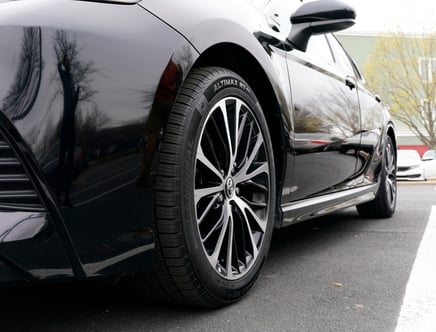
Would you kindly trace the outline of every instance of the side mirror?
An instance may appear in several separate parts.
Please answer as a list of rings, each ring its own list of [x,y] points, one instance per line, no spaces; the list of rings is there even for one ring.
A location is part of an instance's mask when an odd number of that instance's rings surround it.
[[[310,38],[313,35],[330,33],[346,29],[355,24],[356,12],[352,7],[345,3],[338,0],[319,0],[304,4],[293,14],[292,14],[290,19],[292,24],[292,28],[287,40],[290,43],[299,50],[305,52]]]
[[[422,158],[422,161],[431,161],[436,160],[436,152],[433,150],[428,150],[424,155]]]

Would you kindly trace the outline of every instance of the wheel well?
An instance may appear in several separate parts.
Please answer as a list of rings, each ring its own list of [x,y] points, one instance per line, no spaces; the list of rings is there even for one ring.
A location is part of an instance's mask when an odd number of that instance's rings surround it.
[[[279,107],[274,91],[268,78],[265,72],[261,66],[251,54],[244,49],[234,44],[225,43],[213,46],[204,52],[202,54],[192,68],[197,68],[207,66],[215,66],[227,68],[235,72],[245,79],[253,90],[261,106],[268,125],[270,137],[272,141],[276,173],[277,193],[277,208],[278,218],[275,218],[277,228],[281,224],[280,209],[280,194],[282,190],[283,181],[286,164],[286,155],[284,151],[284,128],[282,123],[282,119]]]

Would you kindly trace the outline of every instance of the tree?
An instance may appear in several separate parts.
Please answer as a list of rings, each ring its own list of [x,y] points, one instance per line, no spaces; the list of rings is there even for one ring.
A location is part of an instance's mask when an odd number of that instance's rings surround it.
[[[365,67],[365,71],[369,87],[381,95],[383,102],[389,107],[394,117],[406,124],[413,133],[426,145],[431,149],[436,149],[436,32],[426,33],[419,35],[407,35],[401,31],[384,36],[378,36],[374,51],[370,54],[368,62]]]

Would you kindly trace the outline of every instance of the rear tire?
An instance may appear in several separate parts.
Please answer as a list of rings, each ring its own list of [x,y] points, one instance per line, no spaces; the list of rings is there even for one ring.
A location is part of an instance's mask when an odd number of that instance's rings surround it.
[[[394,214],[396,206],[397,194],[397,189],[396,172],[397,166],[395,148],[391,139],[388,135],[386,142],[384,155],[382,163],[382,169],[380,175],[380,185],[374,200],[360,205],[356,206],[358,212],[362,217],[373,218],[389,218]]]
[[[273,228],[275,200],[275,176],[273,150],[265,118],[256,97],[246,82],[234,72],[223,68],[208,67],[194,70],[183,84],[170,116],[162,144],[157,177],[155,200],[158,256],[152,277],[154,291],[158,288],[162,296],[175,302],[207,307],[219,307],[239,300],[253,285],[265,260],[269,247]]]

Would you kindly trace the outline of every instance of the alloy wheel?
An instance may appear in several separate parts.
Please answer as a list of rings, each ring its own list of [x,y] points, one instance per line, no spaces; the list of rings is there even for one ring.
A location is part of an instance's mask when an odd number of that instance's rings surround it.
[[[198,232],[203,249],[213,269],[222,277],[228,280],[236,280],[247,274],[253,266],[259,254],[265,235],[270,206],[270,163],[263,134],[254,113],[245,102],[236,97],[229,97],[221,100],[213,106],[202,127],[196,154],[195,166],[194,195],[195,213]]]

